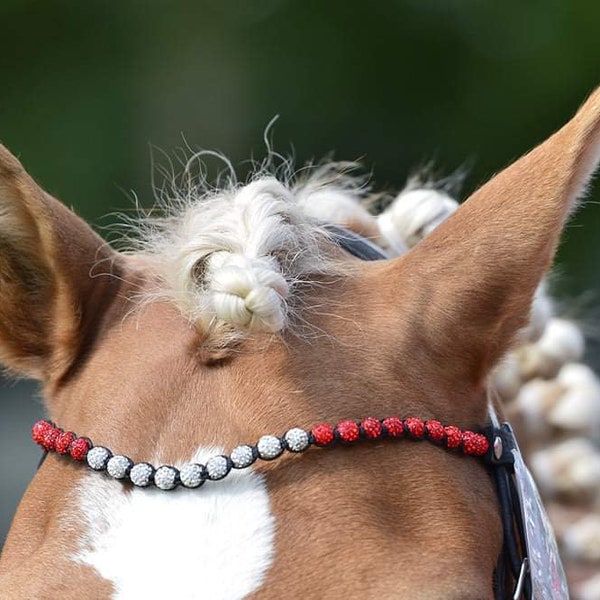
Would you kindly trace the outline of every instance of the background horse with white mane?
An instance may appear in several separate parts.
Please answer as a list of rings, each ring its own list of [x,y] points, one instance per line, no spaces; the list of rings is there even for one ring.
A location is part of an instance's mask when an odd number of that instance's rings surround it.
[[[141,251],[127,255],[113,251],[70,211],[39,188],[5,148],[0,152],[0,359],[10,370],[42,380],[49,414],[54,422],[140,462],[178,465],[199,462],[270,433],[365,417],[417,417],[480,431],[487,423],[490,374],[528,323],[534,294],[552,261],[562,227],[584,191],[600,157],[600,92],[596,92],[564,128],[482,187],[460,209],[444,202],[429,234],[400,258],[365,264],[342,251],[321,228],[322,210],[310,208],[336,195],[340,212],[359,194],[340,179],[310,179],[296,184],[259,173],[251,183],[188,199],[164,219],[143,224]],[[294,597],[493,598],[493,574],[502,545],[501,521],[492,482],[483,462],[427,444],[387,442],[285,455],[277,462],[262,461],[217,483],[209,481],[198,490],[178,488],[172,492],[128,486],[55,455],[47,457],[21,503],[0,562],[0,593],[7,598],[104,597],[259,598]],[[417,240],[400,235],[390,210],[372,231],[397,253]],[[374,225],[363,213],[365,228]]]

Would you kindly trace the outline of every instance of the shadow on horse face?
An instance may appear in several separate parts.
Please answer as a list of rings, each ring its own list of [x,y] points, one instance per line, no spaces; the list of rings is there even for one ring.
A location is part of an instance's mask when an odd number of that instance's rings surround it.
[[[138,462],[178,466],[224,452],[268,434],[350,419],[416,416],[474,430],[485,427],[489,409],[487,376],[528,321],[533,295],[553,258],[561,230],[597,164],[600,135],[600,96],[597,91],[563,129],[487,183],[409,252],[388,261],[362,262],[341,249],[309,212],[310,194],[345,193],[337,179],[319,185],[283,182],[264,174],[246,186],[234,186],[208,198],[194,198],[165,220],[141,228],[149,234],[140,252],[125,255],[112,249],[66,207],[40,189],[6,148],[0,150],[0,359],[11,371],[42,380],[50,419]],[[503,538],[493,483],[482,461],[468,460],[430,445],[381,441],[330,452],[286,453],[278,462],[262,461],[222,482],[207,481],[199,490],[178,489],[169,495],[124,484],[53,455],[44,462],[23,499],[1,560],[0,587],[5,597],[43,597],[80,592],[92,597],[129,597],[140,591],[191,597],[334,597],[489,598]]]

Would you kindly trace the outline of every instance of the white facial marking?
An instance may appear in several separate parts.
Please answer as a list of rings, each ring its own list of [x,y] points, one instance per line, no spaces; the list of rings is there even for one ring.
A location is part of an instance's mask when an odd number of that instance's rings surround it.
[[[115,599],[156,598],[230,600],[241,599],[259,588],[273,559],[275,522],[271,509],[264,477],[248,469],[233,472],[222,482],[206,482],[200,490],[179,489],[168,492],[155,489],[134,489],[127,493],[121,483],[97,473],[91,473],[84,478],[77,492],[86,528],[75,561],[95,568],[102,577],[113,584]],[[224,453],[221,448],[199,448],[191,462],[204,463],[209,457]]]

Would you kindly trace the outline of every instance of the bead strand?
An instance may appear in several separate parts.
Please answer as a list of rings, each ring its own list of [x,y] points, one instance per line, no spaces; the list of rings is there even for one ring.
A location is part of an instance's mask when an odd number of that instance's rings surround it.
[[[369,417],[361,421],[345,420],[334,426],[322,422],[309,431],[293,427],[281,437],[270,435],[262,436],[255,445],[242,444],[234,448],[229,456],[219,455],[209,458],[204,465],[196,463],[185,464],[179,469],[170,465],[154,466],[146,462],[135,463],[127,456],[114,454],[105,446],[94,446],[89,439],[57,427],[51,421],[39,421],[32,427],[32,439],[46,451],[69,456],[78,461],[86,461],[91,470],[104,471],[115,480],[128,481],[138,487],[154,486],[166,492],[180,486],[191,489],[201,487],[207,480],[214,481],[222,480],[234,469],[238,470],[249,467],[258,459],[269,461],[279,458],[284,452],[301,453],[313,445],[320,447],[330,447],[336,444],[352,445],[361,440],[401,439],[426,440],[449,450],[461,451],[465,455],[481,457],[489,451],[489,441],[485,435],[453,426],[444,426],[441,422],[433,420],[426,421],[413,417],[402,420],[396,417],[380,419]]]

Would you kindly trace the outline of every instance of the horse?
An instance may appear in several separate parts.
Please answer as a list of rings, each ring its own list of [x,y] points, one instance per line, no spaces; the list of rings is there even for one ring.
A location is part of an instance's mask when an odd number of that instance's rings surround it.
[[[387,260],[363,260],[340,233],[324,225],[318,201],[336,196],[338,207],[361,193],[351,180],[328,169],[302,181],[259,170],[248,183],[183,193],[160,218],[143,219],[135,252],[117,252],[69,209],[40,188],[8,150],[0,147],[0,360],[12,373],[41,381],[49,420],[35,424],[31,435],[48,453],[20,503],[0,560],[1,598],[298,598],[362,598],[485,599],[498,597],[498,564],[507,539],[501,504],[486,456],[502,457],[501,438],[485,436],[491,420],[504,420],[503,404],[490,391],[490,375],[529,324],[534,295],[551,264],[564,225],[577,206],[600,159],[600,93],[598,89],[564,127],[477,190],[407,251]],[[390,247],[400,244],[390,232],[389,215],[380,222]],[[506,590],[521,585],[520,576],[508,573]]]

